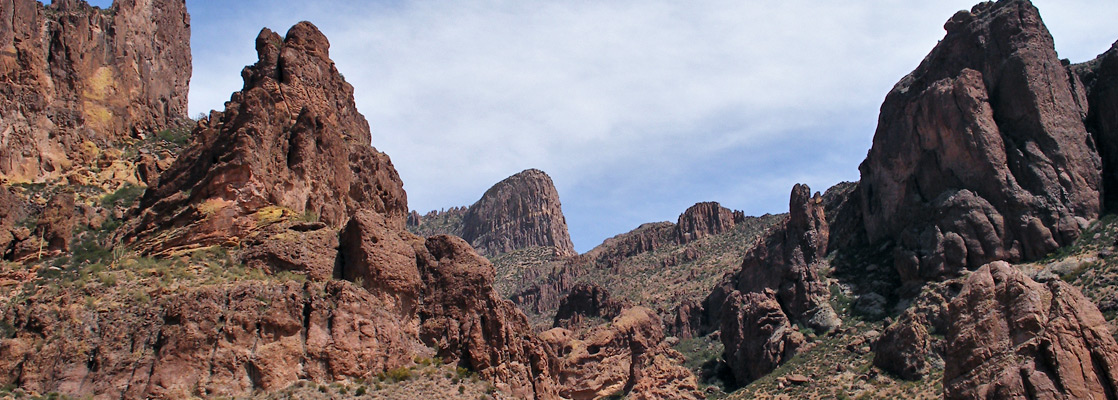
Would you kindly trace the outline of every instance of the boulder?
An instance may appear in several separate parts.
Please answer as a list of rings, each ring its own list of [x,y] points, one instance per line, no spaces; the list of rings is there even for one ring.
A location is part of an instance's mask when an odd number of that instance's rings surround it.
[[[1118,384],[1118,347],[1102,315],[1094,304],[1073,287],[1059,280],[1042,284],[1035,282],[1018,269],[1004,262],[994,262],[982,267],[968,276],[960,293],[949,305],[949,318],[952,322],[946,338],[944,393],[946,399],[984,399],[1007,398],[1043,399],[1095,399],[1114,398]]]

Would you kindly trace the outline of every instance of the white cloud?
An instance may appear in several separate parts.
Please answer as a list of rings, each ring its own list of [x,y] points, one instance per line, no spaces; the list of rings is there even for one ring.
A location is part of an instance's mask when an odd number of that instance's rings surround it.
[[[670,219],[696,201],[715,200],[750,213],[785,212],[788,189],[797,181],[806,181],[819,191],[841,179],[857,179],[856,168],[870,145],[879,104],[895,81],[914,68],[943,35],[942,25],[956,10],[971,7],[972,1],[903,2],[888,0],[820,4],[814,1],[695,1],[531,2],[494,0],[366,3],[362,1],[293,2],[282,5],[264,1],[210,2],[190,0],[194,32],[195,74],[192,84],[191,113],[219,107],[240,84],[239,68],[254,61],[253,39],[262,25],[283,33],[292,23],[306,18],[320,27],[332,41],[331,55],[355,89],[358,106],[371,123],[374,146],[389,154],[403,177],[412,208],[424,210],[472,203],[490,184],[530,166],[548,171],[559,188],[577,248],[583,250],[646,221]],[[1105,50],[1118,34],[1113,22],[1118,13],[1111,1],[1037,1],[1063,55],[1079,62]]]

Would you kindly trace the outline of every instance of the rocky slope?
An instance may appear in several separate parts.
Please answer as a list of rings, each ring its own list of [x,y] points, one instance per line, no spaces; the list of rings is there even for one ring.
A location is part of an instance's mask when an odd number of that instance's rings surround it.
[[[491,257],[517,250],[533,247],[552,247],[557,256],[565,257],[577,255],[571,241],[557,191],[550,177],[541,170],[529,169],[508,177],[487,190],[479,200],[465,209],[454,208],[446,212],[430,212],[424,218],[413,212],[408,221],[410,231],[426,234],[449,234],[461,236],[482,254]]]
[[[755,239],[767,228],[781,218],[777,216],[747,217],[713,203],[699,203],[680,214],[679,223],[664,222],[644,224],[630,232],[610,238],[586,253],[574,258],[559,258],[528,249],[510,253],[494,258],[499,275],[505,282],[498,282],[498,288],[531,316],[538,325],[549,325],[562,299],[580,283],[592,283],[608,289],[615,299],[650,308],[666,320],[674,319],[672,312],[682,299],[701,300],[719,281],[722,275],[737,267]]]
[[[896,238],[896,269],[907,280],[944,277],[997,260],[1018,261],[1036,259],[1075,240],[1088,220],[1096,218],[1100,213],[1101,161],[1083,122],[1084,93],[1081,82],[1058,60],[1051,37],[1034,6],[1027,1],[983,3],[954,15],[944,26],[948,33],[913,73],[903,78],[885,99],[871,150],[861,166],[860,191],[865,227],[870,241]]]
[[[187,116],[187,93],[191,72],[190,23],[184,0],[163,0],[151,1],[117,0],[110,9],[98,9],[78,0],[53,1],[48,7],[35,0],[8,0],[0,8],[0,133],[0,176],[10,181],[40,181],[64,176],[72,167],[97,158],[99,151],[124,138],[135,135],[148,135],[176,125]]]

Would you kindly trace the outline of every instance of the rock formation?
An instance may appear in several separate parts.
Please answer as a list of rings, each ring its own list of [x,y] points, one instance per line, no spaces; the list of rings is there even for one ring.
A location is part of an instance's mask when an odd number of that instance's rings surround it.
[[[279,207],[339,229],[356,210],[367,208],[382,215],[388,227],[402,231],[407,213],[406,196],[399,178],[388,156],[371,148],[368,123],[355,108],[352,86],[346,83],[329,57],[329,41],[312,24],[299,23],[284,38],[264,28],[256,40],[258,62],[243,70],[244,88],[233,94],[224,112],[214,112],[194,129],[194,143],[140,200],[139,212],[123,241],[151,253],[165,253],[180,247],[235,243],[262,224],[262,214]]]
[[[133,134],[149,134],[176,124],[187,116],[187,97],[191,68],[189,17],[183,0],[116,0],[110,9],[100,10],[78,0],[57,0],[46,6],[35,0],[7,0],[0,9],[0,133],[0,176],[16,181],[42,180],[61,176],[73,165],[91,161],[98,149]]]
[[[1005,0],[979,4],[969,11],[959,11],[944,25],[948,33],[913,73],[902,79],[891,91],[882,106],[873,146],[861,167],[860,190],[865,227],[870,242],[897,237],[896,268],[905,280],[951,276],[964,267],[974,268],[994,260],[1033,260],[1075,240],[1086,222],[1099,214],[1100,160],[1081,118],[1082,92],[1056,55],[1051,37],[1037,11],[1027,0]]]
[[[734,225],[744,219],[744,213],[740,211],[733,211],[720,206],[717,202],[702,202],[694,205],[681,214],[676,225],[677,231],[677,239],[682,243],[689,242],[705,236],[718,234],[733,229]]]
[[[559,396],[570,399],[596,399],[622,395],[635,399],[697,399],[705,397],[699,392],[696,378],[686,369],[679,365],[683,356],[672,349],[665,339],[659,319],[654,312],[642,307],[632,307],[624,310],[608,324],[601,325],[580,336],[564,328],[554,328],[539,335],[553,352],[559,355]]]
[[[257,37],[258,62],[244,70],[245,89],[234,94],[224,113],[214,112],[194,130],[194,143],[141,199],[135,220],[124,228],[123,238],[140,251],[159,256],[211,246],[237,246],[234,259],[274,275],[285,272],[306,276],[306,284],[279,277],[201,285],[188,289],[165,288],[140,294],[141,302],[113,298],[133,308],[73,306],[78,301],[40,296],[4,310],[3,320],[16,334],[0,340],[5,382],[37,391],[128,398],[210,396],[242,396],[253,391],[282,389],[300,379],[324,382],[365,377],[410,364],[420,354],[432,351],[443,359],[476,372],[503,391],[519,398],[556,398],[553,371],[556,358],[532,332],[523,313],[493,292],[493,266],[458,237],[438,236],[424,240],[404,230],[407,207],[402,185],[387,156],[370,147],[369,125],[355,109],[351,89],[329,59],[327,39],[309,22],[294,25],[284,39],[266,29]],[[73,224],[73,196],[61,193],[48,206],[40,235],[50,248],[64,249]],[[4,226],[14,214],[6,211]]]
[[[532,332],[526,317],[508,300],[500,299],[492,288],[494,269],[487,259],[479,255],[463,240],[453,236],[442,235],[428,238],[425,244],[428,254],[418,253],[423,282],[423,303],[418,313],[421,322],[419,334],[424,343],[434,348],[444,360],[459,363],[496,382],[499,389],[520,398],[553,398],[556,390],[552,361],[555,357]]]
[[[285,283],[252,282],[185,289],[141,306],[87,308],[83,296],[65,296],[44,302],[22,302],[7,313],[16,334],[0,342],[0,366],[5,384],[15,384],[27,390],[120,398],[182,398],[194,396],[237,396],[256,390],[280,390],[300,378],[326,382],[352,377],[370,376],[376,371],[408,365],[417,342],[413,324],[411,327],[386,310],[372,294],[345,282],[334,281],[323,283]]]
[[[1104,199],[1108,208],[1114,208],[1118,199],[1118,41],[1110,49],[1093,60],[1072,67],[1086,92],[1087,116],[1086,122],[1088,130],[1092,133],[1102,157],[1103,171],[1103,189]]]
[[[558,256],[568,257],[577,255],[572,245],[558,194],[550,177],[542,171],[535,169],[528,169],[507,178],[489,188],[477,202],[466,208],[453,208],[445,212],[431,212],[425,217],[413,218],[410,228],[414,232],[430,235],[439,234],[459,235],[482,254],[488,257],[530,247],[552,247]],[[425,219],[429,222],[439,221],[433,226],[422,226]]]
[[[790,196],[790,212],[785,220],[762,237],[746,255],[740,270],[727,276],[701,303],[685,302],[677,310],[675,326],[681,337],[702,336],[717,328],[721,330],[721,340],[725,347],[724,358],[739,383],[745,384],[762,376],[793,355],[803,338],[789,327],[795,322],[823,332],[832,330],[842,324],[828,302],[829,289],[819,274],[827,249],[829,228],[823,210],[822,198],[817,192],[813,198],[809,186],[796,184]]]
[[[1098,309],[1075,288],[1059,280],[1041,284],[1032,280],[1019,270],[1003,262],[995,262],[982,267],[967,278],[960,294],[950,303],[949,316],[952,324],[947,336],[946,367],[944,374],[944,395],[946,399],[994,399],[1009,398],[1042,399],[1108,399],[1118,396],[1118,347]]]
[[[720,322],[721,340],[724,346],[723,357],[737,382],[744,385],[765,375],[795,355],[799,347],[805,343],[805,337],[792,327],[792,323],[776,299],[776,295],[771,289],[764,292],[748,292],[732,291],[722,305],[723,311]]]
[[[585,318],[595,318],[612,319],[618,315],[625,304],[611,299],[607,290],[593,283],[579,283],[574,285],[566,296],[561,299],[554,319],[553,327],[561,327],[569,329],[573,329],[581,324]]]

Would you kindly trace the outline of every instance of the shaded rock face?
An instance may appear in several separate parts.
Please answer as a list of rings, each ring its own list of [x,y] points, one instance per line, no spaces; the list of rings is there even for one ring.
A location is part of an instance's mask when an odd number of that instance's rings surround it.
[[[1118,397],[1118,348],[1098,308],[1073,287],[1059,280],[1054,280],[1044,284],[1037,283],[1015,268],[1003,262],[995,262],[982,267],[967,278],[960,295],[950,303],[949,318],[953,323],[947,335],[947,348],[945,356],[944,393],[946,399],[990,399],[1013,398],[1040,399],[1108,399]]]
[[[802,335],[792,333],[791,324],[800,323],[822,332],[831,331],[840,325],[841,321],[828,302],[829,292],[827,285],[818,272],[823,265],[829,239],[829,228],[824,214],[822,196],[817,193],[812,196],[809,186],[796,184],[790,196],[790,212],[785,221],[759,240],[746,256],[739,271],[725,277],[701,304],[685,303],[678,308],[676,327],[684,337],[702,336],[715,329],[721,329],[721,340],[725,347],[724,358],[739,383],[745,384],[762,376],[793,355],[802,340]]]
[[[532,332],[526,316],[511,302],[498,297],[492,287],[494,269],[487,259],[479,255],[463,240],[455,236],[441,235],[428,238],[425,243],[427,254],[418,253],[423,283],[423,302],[418,312],[421,323],[419,333],[423,342],[437,350],[438,355],[449,362],[457,362],[476,371],[485,378],[495,380],[499,389],[520,398],[554,398],[556,393],[552,361],[555,357]]]
[[[765,292],[732,292],[723,305],[723,312],[720,326],[721,340],[725,346],[723,356],[736,381],[743,384],[753,381],[767,374],[796,354],[797,349],[806,342],[804,336],[793,328],[791,322],[775,297],[775,293],[770,290]]]
[[[130,225],[124,241],[150,253],[161,253],[185,246],[200,246],[236,242],[256,227],[274,207],[316,218],[332,227],[341,227],[356,210],[366,208],[382,215],[388,227],[402,231],[407,213],[406,196],[398,175],[388,156],[370,147],[369,125],[354,106],[352,86],[346,83],[329,57],[327,38],[311,23],[301,22],[290,29],[285,39],[265,28],[256,39],[259,61],[243,70],[244,88],[233,94],[224,112],[214,112],[194,129],[194,142],[141,198],[138,218]]]
[[[0,3],[0,167],[0,175],[16,181],[40,180],[62,176],[74,163],[89,162],[95,154],[88,151],[92,146],[103,147],[136,132],[148,134],[168,127],[187,117],[188,85],[191,73],[190,24],[184,0],[117,0],[109,10],[99,10],[77,0],[59,0],[46,7],[36,0],[6,0]]]
[[[335,281],[324,283],[284,283],[253,282],[181,290],[156,299],[147,306],[89,308],[79,305],[85,301],[81,295],[15,305],[6,315],[16,334],[0,342],[0,370],[5,371],[3,382],[43,393],[54,392],[129,399],[150,398],[184,398],[194,396],[240,396],[255,390],[281,390],[300,378],[323,382],[363,376],[370,377],[377,371],[409,365],[417,342],[415,328],[386,310],[375,296],[348,283]]]
[[[634,307],[623,310],[609,323],[598,326],[580,336],[564,328],[554,328],[539,335],[553,353],[557,354],[560,373],[558,377],[559,394],[562,398],[575,399],[596,399],[623,394],[632,399],[697,399],[705,397],[698,390],[697,380],[691,372],[680,365],[684,356],[671,348],[665,338],[659,318],[651,310],[641,307]]]
[[[607,290],[593,283],[578,283],[573,286],[567,295],[560,300],[556,313],[553,326],[572,329],[580,324],[584,318],[597,318],[612,319],[619,314],[623,306],[622,303],[612,300]]]
[[[1070,67],[1081,81],[1086,92],[1087,102],[1087,128],[1093,135],[1098,145],[1098,149],[1102,157],[1104,200],[1107,206],[1112,209],[1118,204],[1118,41],[1110,49],[1092,61]]]
[[[1028,1],[1007,0],[983,3],[953,16],[945,25],[947,34],[914,72],[899,81],[884,101],[871,150],[861,166],[860,197],[866,233],[871,242],[888,238],[897,240],[896,267],[905,280],[932,279],[954,275],[964,268],[974,268],[995,260],[1017,261],[1035,259],[1075,240],[1087,220],[1098,216],[1100,208],[1100,158],[1082,121],[1083,91],[1057,57],[1051,37],[1037,11]]]
[[[558,193],[550,177],[540,170],[529,169],[509,177],[490,188],[477,202],[470,206],[462,218],[461,236],[482,254],[489,257],[519,249],[538,246],[554,247],[559,255],[576,256],[562,211]]]

